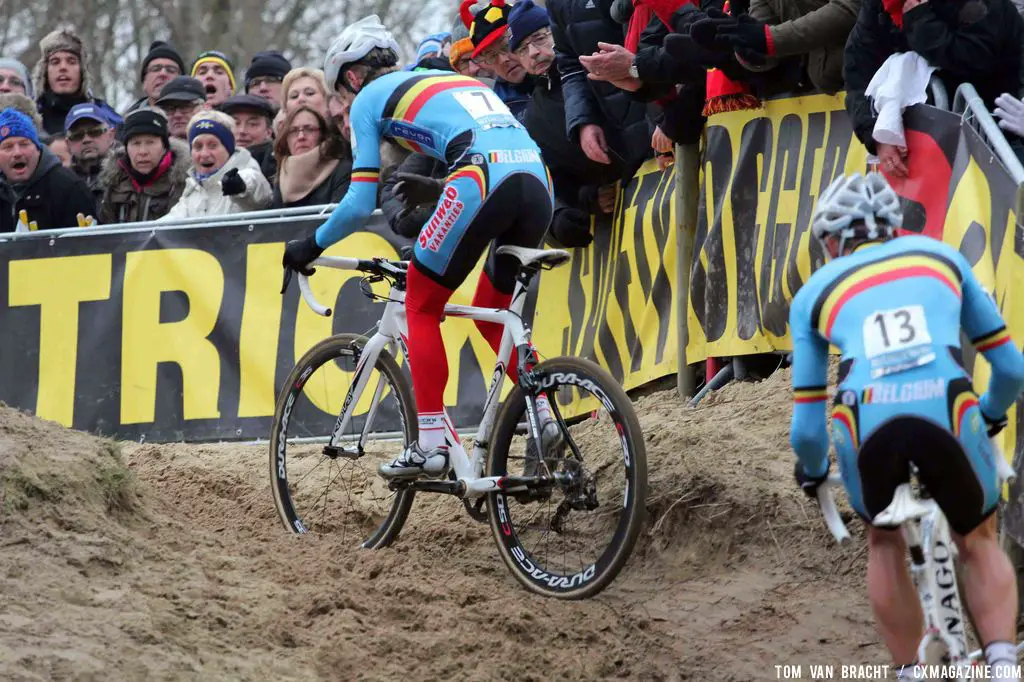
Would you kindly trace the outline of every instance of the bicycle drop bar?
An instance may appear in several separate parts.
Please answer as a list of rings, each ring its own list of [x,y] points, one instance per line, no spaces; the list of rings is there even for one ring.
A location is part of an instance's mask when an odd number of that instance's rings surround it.
[[[345,257],[321,256],[309,264],[314,267],[324,267],[341,270],[357,270],[363,272],[380,275],[396,275],[404,272],[407,267],[406,263],[399,261],[384,261],[357,259]],[[310,287],[308,277],[297,272],[301,295],[306,303],[313,311],[322,316],[327,317],[332,314],[331,308],[321,305],[317,300]]]
[[[838,474],[831,474],[825,483],[819,486],[817,492],[818,502],[827,526],[838,543],[842,545],[851,541],[851,537],[847,528],[840,515],[836,505],[833,488],[843,486],[841,478]]]

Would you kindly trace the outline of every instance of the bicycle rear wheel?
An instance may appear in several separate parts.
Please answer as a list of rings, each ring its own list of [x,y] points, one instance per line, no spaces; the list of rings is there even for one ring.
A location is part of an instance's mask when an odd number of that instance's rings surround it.
[[[620,385],[595,363],[579,358],[564,357],[544,361],[534,369],[540,391],[548,397],[565,444],[545,453],[539,476],[547,487],[538,494],[494,492],[487,497],[489,522],[502,559],[521,584],[534,593],[564,599],[584,599],[599,593],[614,580],[631,554],[645,517],[647,492],[647,462],[642,433],[632,404]],[[524,475],[527,440],[524,433],[526,399],[522,387],[516,386],[509,394],[498,417],[488,455],[486,476]],[[582,417],[569,426],[559,411],[559,399]]]
[[[390,461],[403,446],[397,442],[387,445],[375,443],[363,450],[361,435],[367,419],[372,419],[372,431],[393,431],[405,443],[414,442],[418,434],[415,405],[408,382],[392,356],[383,348],[373,366],[362,369],[371,373],[361,395],[352,395],[357,379],[355,371],[367,339],[355,334],[339,334],[319,342],[299,360],[285,381],[276,406],[270,441],[269,466],[275,503],[284,526],[294,534],[327,533],[356,536],[362,548],[383,548],[396,539],[405,521],[414,498],[413,491],[392,492],[376,470],[381,461]],[[331,438],[341,413],[351,403],[353,415],[341,435]]]

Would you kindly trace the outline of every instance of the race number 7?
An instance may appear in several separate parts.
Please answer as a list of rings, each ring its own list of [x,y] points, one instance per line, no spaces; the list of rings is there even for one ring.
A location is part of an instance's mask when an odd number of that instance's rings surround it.
[[[865,318],[863,326],[863,333],[865,356],[870,357],[911,347],[931,343],[931,338],[928,330],[926,317],[922,306],[914,305],[889,310],[877,311]]]

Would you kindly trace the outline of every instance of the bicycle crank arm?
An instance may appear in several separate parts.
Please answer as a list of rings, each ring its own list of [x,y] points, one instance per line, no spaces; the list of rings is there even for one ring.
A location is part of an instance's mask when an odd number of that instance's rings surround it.
[[[549,477],[505,476],[497,477],[484,477],[468,482],[467,497],[473,497],[492,492],[520,492],[539,489],[548,489],[556,485],[566,485],[571,481],[571,477],[562,473],[556,473]]]

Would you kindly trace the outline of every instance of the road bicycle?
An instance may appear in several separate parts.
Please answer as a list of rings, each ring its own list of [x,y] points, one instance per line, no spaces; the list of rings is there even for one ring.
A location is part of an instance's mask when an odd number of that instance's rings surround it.
[[[936,678],[952,682],[978,678],[970,675],[968,668],[976,663],[984,663],[983,650],[968,651],[967,626],[956,573],[958,550],[952,539],[949,525],[938,504],[919,483],[916,491],[910,482],[899,485],[889,506],[874,518],[876,525],[899,526],[909,549],[911,575],[917,591],[925,621],[925,633],[917,649],[917,661],[922,666],[938,666],[932,670],[951,674]],[[847,545],[852,538],[836,506],[833,488],[844,488],[840,474],[830,474],[826,484],[818,488],[817,499],[827,526],[838,543]],[[993,453],[1001,482],[1012,482],[1016,475],[993,440]],[[1024,642],[1017,645],[1018,655],[1024,648]]]
[[[410,382],[398,361],[408,357],[405,302],[406,261],[320,257],[313,266],[360,272],[359,286],[367,297],[385,305],[371,336],[338,332],[310,348],[291,371],[277,400],[270,444],[270,470],[274,498],[282,522],[290,532],[346,534],[356,528],[360,548],[380,549],[394,542],[406,521],[416,493],[439,493],[458,497],[473,519],[488,523],[502,559],[521,584],[536,594],[567,599],[590,598],[612,583],[630,555],[646,515],[647,467],[643,435],[631,403],[620,384],[595,363],[581,358],[559,357],[540,362],[522,315],[530,283],[539,272],[568,262],[570,254],[561,250],[538,250],[504,245],[496,253],[516,258],[521,264],[508,310],[446,304],[444,316],[504,325],[504,335],[469,455],[447,413],[445,417],[450,469],[446,478],[386,481],[377,474],[378,464],[392,459],[417,438],[417,415]],[[559,435],[543,437],[536,399],[546,395]],[[511,353],[517,352],[518,380],[499,408],[499,399]],[[303,300],[319,315],[331,316],[331,309],[318,303],[307,278],[298,277]],[[371,435],[391,434],[391,443],[368,443]]]

